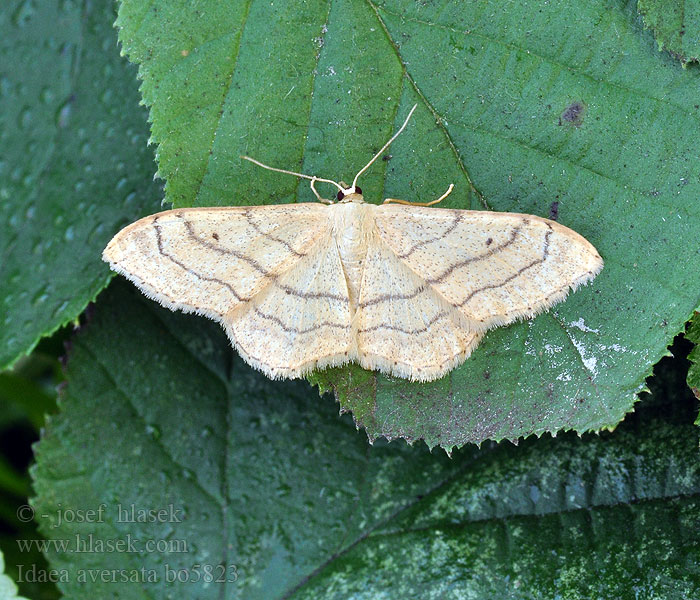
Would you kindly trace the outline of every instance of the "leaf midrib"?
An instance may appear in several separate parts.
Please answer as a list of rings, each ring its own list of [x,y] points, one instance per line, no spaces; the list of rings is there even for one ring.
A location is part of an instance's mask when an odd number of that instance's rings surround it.
[[[279,597],[279,600],[287,600],[318,575],[338,558],[346,554],[371,536],[373,532],[390,522],[406,511],[414,507],[419,503],[424,501],[430,496],[454,481],[469,469],[473,468],[474,463],[485,459],[486,453],[480,453],[477,457],[476,461],[472,460],[465,463],[462,467],[427,490],[419,498],[416,494],[411,501],[400,507],[383,519],[379,520],[341,549],[335,551],[324,561],[296,584],[291,587]],[[371,454],[367,452],[367,464],[370,460]]]
[[[206,162],[200,179],[198,183],[193,203],[197,204],[204,182],[209,171],[210,162],[213,154],[213,147],[222,122],[225,107],[230,93],[234,75],[237,67],[244,35],[253,0],[248,0],[243,17],[238,37],[235,44],[234,53],[231,69],[225,85],[225,90],[220,104],[216,127],[213,129],[209,146],[209,151],[206,156]]]
[[[619,507],[640,506],[661,502],[666,502],[684,499],[700,498],[700,488],[693,493],[652,496],[638,499],[631,496],[629,500],[611,503],[590,503],[579,508],[563,509],[555,509],[551,511],[511,513],[505,516],[492,516],[481,518],[467,519],[461,522],[430,523],[421,527],[401,528],[391,531],[377,531],[405,512],[422,502],[427,501],[429,496],[458,478],[467,470],[473,468],[473,461],[466,464],[452,475],[436,485],[422,496],[400,508],[384,519],[376,523],[342,549],[335,552],[326,560],[298,583],[281,596],[279,600],[287,600],[313,579],[318,576],[337,559],[347,554],[354,548],[364,541],[370,538],[391,538],[416,533],[434,532],[438,528],[460,530],[478,524],[487,524],[493,522],[502,522],[522,518],[533,518],[537,519],[556,516],[561,516],[601,509],[607,509],[612,510]],[[484,454],[480,454],[478,458],[483,460]]]

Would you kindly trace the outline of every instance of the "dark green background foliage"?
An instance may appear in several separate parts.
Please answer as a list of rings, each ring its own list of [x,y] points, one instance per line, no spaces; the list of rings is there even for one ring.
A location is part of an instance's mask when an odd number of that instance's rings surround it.
[[[14,513],[30,492],[28,447],[51,412],[33,472],[38,526],[46,537],[185,541],[187,552],[47,552],[48,564],[71,575],[60,587],[71,598],[348,598],[590,598],[692,598],[700,595],[697,405],[685,384],[686,365],[658,362],[699,304],[700,71],[695,61],[700,33],[695,2],[667,3],[629,2],[366,1],[196,2],[125,0],[112,2],[39,2],[11,0],[0,5],[0,364],[16,368],[0,375],[0,542],[8,575],[16,579],[20,563],[46,568],[38,552],[22,553],[12,538],[37,538],[34,524],[19,524]],[[606,264],[596,280],[538,319],[491,331],[468,362],[438,382],[417,385],[351,367],[315,373],[311,379],[339,399],[342,417],[333,398],[304,382],[271,382],[241,363],[217,324],[160,309],[122,281],[114,281],[86,314],[82,312],[111,279],[100,250],[120,227],[161,207],[164,182],[166,206],[247,205],[313,201],[307,183],[239,161],[243,153],[277,166],[349,181],[399,125],[415,102],[419,106],[406,132],[361,181],[366,199],[430,200],[456,184],[444,206],[552,215],[594,242]],[[143,567],[160,575],[158,584],[78,583],[80,569],[129,571]],[[167,568],[195,577],[196,565],[236,565],[237,581],[167,586]],[[114,516],[119,505],[147,508],[180,507],[183,523],[120,523]],[[58,409],[50,383],[61,380],[55,360],[70,332],[60,327],[81,318],[82,330],[74,339]],[[106,504],[105,522],[57,525],[58,508],[94,508]],[[21,592],[34,600],[56,598],[56,587],[23,582]],[[697,350],[673,347],[690,355],[689,385],[699,387]],[[650,395],[629,415],[654,364],[658,364]],[[0,566],[0,595],[12,589]],[[696,316],[686,336],[700,342]]]
[[[31,444],[38,440],[40,430],[44,425],[44,415],[56,411],[56,384],[63,380],[60,364],[57,357],[64,352],[63,341],[69,332],[62,330],[55,335],[42,341],[28,359],[23,359],[13,370],[0,373],[0,554],[4,554],[4,560],[9,576],[16,580],[18,575],[18,565],[28,568],[47,569],[48,565],[37,547],[30,551],[22,550],[18,545],[18,540],[41,539],[35,522],[20,522],[16,515],[19,507],[27,504],[27,496],[32,494],[30,475],[27,470],[33,459]],[[22,593],[32,600],[52,600],[57,597],[57,592],[52,585],[25,581],[22,585]],[[0,598],[11,597],[10,581],[0,578]]]

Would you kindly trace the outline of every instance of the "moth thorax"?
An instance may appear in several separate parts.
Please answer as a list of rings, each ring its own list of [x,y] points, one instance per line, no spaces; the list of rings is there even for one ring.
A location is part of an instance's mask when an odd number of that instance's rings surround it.
[[[351,309],[353,313],[357,306],[369,239],[372,232],[372,221],[371,206],[362,201],[362,195],[354,194],[359,200],[353,200],[332,206],[334,219],[333,227],[339,254],[348,287]]]

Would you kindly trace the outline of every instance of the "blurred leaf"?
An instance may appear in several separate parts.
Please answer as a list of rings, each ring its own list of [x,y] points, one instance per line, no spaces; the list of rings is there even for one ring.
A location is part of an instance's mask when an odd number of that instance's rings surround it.
[[[177,596],[197,599],[354,598],[509,598],[695,598],[700,594],[700,466],[697,435],[687,402],[647,404],[611,434],[533,438],[516,447],[508,443],[464,447],[448,459],[443,452],[430,453],[425,446],[380,442],[371,448],[347,417],[339,417],[333,404],[302,382],[274,383],[241,363],[216,325],[161,309],[127,285],[117,281],[101,297],[93,320],[75,339],[59,414],[51,418],[37,452],[35,509],[43,533],[52,540],[68,540],[69,551],[48,551],[51,567],[68,570],[70,581],[59,586],[71,598],[137,598],[166,598],[173,594],[172,577],[178,577]],[[76,541],[136,540],[131,551],[117,553],[72,551]],[[143,573],[137,582],[76,582],[79,570]],[[60,511],[101,508],[91,522],[58,522]],[[167,511],[162,521],[134,522],[140,510]],[[205,570],[235,580],[218,584],[201,578]],[[161,543],[161,551],[147,551],[147,542]]]
[[[0,218],[4,226],[0,247],[0,368],[6,367],[31,350],[42,336],[75,319],[111,276],[99,256],[114,230],[159,205],[159,189],[152,180],[155,164],[146,143],[148,135],[144,108],[140,108],[134,69],[118,56],[113,4],[109,2],[85,3],[58,0],[37,3],[24,0],[9,0],[0,6],[0,127]]]
[[[5,513],[5,494],[9,493],[24,497],[28,496],[30,492],[28,479],[23,476],[23,474],[17,472],[7,461],[4,456],[0,455],[0,489],[4,496],[0,499],[0,519],[6,519],[9,515]]]
[[[5,570],[4,557],[0,551],[0,597],[4,600],[28,600],[18,595],[17,587],[13,581],[8,576],[4,574]]]
[[[652,29],[657,40],[659,49],[669,51],[678,57],[684,65],[692,61],[698,61],[700,57],[700,0],[638,0],[638,10],[642,15],[646,26]]]
[[[262,204],[313,200],[307,183],[239,161],[244,153],[276,166],[348,181],[400,124],[414,102],[420,105],[410,126],[391,150],[392,159],[378,162],[362,180],[365,197],[374,203],[387,196],[419,200],[436,198],[451,181],[457,186],[445,206],[492,209],[549,216],[555,206],[559,221],[587,237],[601,252],[607,266],[593,283],[538,319],[491,331],[469,361],[443,379],[429,384],[410,383],[348,367],[315,374],[311,380],[334,393],[371,437],[401,437],[446,446],[572,429],[580,432],[614,427],[632,407],[647,375],[699,302],[700,244],[695,225],[700,217],[700,178],[695,167],[700,156],[699,70],[686,68],[653,49],[632,5],[569,1],[552,3],[448,1],[417,3],[404,0],[224,4],[211,0],[191,4],[121,0],[117,22],[125,52],[139,67],[144,101],[150,108],[153,138],[158,144],[159,169],[167,181],[167,198],[177,206]]]
[[[52,379],[45,383],[42,380],[47,369],[51,374],[53,365],[46,355],[32,354],[31,356],[19,361],[13,370],[0,373],[0,532],[4,522],[14,521],[18,498],[26,499],[30,492],[29,476],[26,470],[31,459],[31,443],[38,440],[40,430],[43,426],[45,415],[56,410],[56,396],[55,383]]]
[[[57,600],[60,596],[54,583],[48,580],[49,567],[38,548],[22,551],[18,548],[18,539],[6,539],[5,535],[0,535],[0,555],[4,553],[6,579],[5,584],[9,581],[14,582],[10,588],[3,588],[2,575],[0,575],[0,597],[4,600],[9,597],[2,594],[18,589],[21,594],[32,600]],[[27,527],[17,538],[24,540],[36,540],[41,538],[35,527]],[[0,565],[0,573],[2,573],[2,565]],[[9,596],[10,599],[16,596]]]
[[[30,421],[38,433],[44,422],[44,414],[55,410],[55,391],[51,392],[47,390],[35,380],[26,377],[22,374],[11,371],[0,373],[0,429],[9,422],[24,418]]]
[[[54,584],[44,578],[48,566],[38,547],[24,548],[19,545],[26,540],[41,540],[34,522],[19,521],[19,508],[26,505],[28,496],[32,493],[28,468],[33,461],[32,444],[39,439],[39,431],[43,428],[45,415],[56,411],[56,387],[63,378],[57,355],[63,351],[63,340],[66,334],[63,330],[42,340],[32,354],[17,361],[12,370],[0,373],[0,551],[4,552],[8,576],[17,582],[21,593],[32,600],[54,600],[58,598],[58,592]]]
[[[21,359],[12,370],[0,373],[0,532],[4,531],[6,523],[13,523],[18,504],[25,503],[30,491],[30,480],[27,470],[29,463],[32,459],[31,444],[39,438],[39,433],[44,424],[45,415],[55,411],[56,407],[56,381],[53,377],[58,359],[35,351],[31,356]]]

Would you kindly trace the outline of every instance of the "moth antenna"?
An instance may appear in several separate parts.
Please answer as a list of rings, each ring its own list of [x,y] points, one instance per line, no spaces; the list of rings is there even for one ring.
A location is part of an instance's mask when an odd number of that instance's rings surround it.
[[[329,183],[336,186],[341,192],[345,192],[344,188],[338,183],[332,180],[321,178],[287,170],[269,166],[257,160],[247,156],[240,156],[240,158],[251,162],[265,169],[291,175],[310,180],[313,182],[322,182]]]
[[[315,188],[315,183],[317,180],[316,176],[311,179],[310,186],[312,191],[316,197],[319,202],[326,204],[331,204],[334,203],[330,200],[322,198]]]
[[[358,172],[353,180],[352,185],[348,190],[344,190],[344,192],[354,193],[356,185],[358,179],[373,163],[391,144],[403,131],[406,127],[413,113],[417,107],[416,103],[409,112],[404,122],[400,128],[384,145],[362,169]]]

